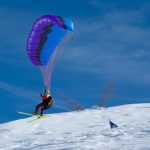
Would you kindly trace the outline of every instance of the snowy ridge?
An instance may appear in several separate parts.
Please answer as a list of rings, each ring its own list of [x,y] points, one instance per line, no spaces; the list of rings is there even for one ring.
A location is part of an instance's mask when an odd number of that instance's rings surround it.
[[[50,114],[49,117],[33,122],[28,122],[33,119],[33,117],[22,119],[8,123],[0,124],[0,133],[1,137],[0,144],[0,150],[150,150],[150,104],[149,103],[145,104],[141,104],[127,105],[109,108],[110,109],[97,109],[99,108],[92,109],[88,109],[84,111],[55,114]],[[108,119],[109,119],[118,124],[120,128],[110,129]]]

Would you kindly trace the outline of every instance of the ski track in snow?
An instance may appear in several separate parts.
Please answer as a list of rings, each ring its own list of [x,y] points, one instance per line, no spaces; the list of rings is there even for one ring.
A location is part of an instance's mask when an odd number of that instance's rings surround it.
[[[88,109],[84,111],[55,114],[51,114],[46,118],[42,119],[32,122],[28,122],[35,117],[30,117],[26,119],[21,119],[16,121],[0,124],[0,133],[1,137],[0,144],[0,150],[150,150],[150,104],[139,104],[119,106],[106,109],[97,109],[99,108]],[[118,128],[110,129],[108,119],[109,119],[116,123],[120,127]]]

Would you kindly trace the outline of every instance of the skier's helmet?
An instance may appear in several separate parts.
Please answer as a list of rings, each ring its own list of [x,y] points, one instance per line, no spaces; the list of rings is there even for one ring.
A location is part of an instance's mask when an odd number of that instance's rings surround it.
[[[50,95],[50,91],[49,90],[45,90],[45,95]]]

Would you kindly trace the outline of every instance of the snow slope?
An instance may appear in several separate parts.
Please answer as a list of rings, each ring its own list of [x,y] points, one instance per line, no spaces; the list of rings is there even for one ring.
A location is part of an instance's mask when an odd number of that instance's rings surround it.
[[[33,119],[32,117],[11,122],[2,124],[0,124],[0,150],[150,150],[150,104],[136,104],[134,105],[127,105],[109,108],[110,109],[102,109],[94,108],[79,112],[75,112],[56,114],[50,114],[49,117],[33,122],[27,122]],[[110,118],[114,122],[118,124],[119,128],[110,129],[108,119]]]

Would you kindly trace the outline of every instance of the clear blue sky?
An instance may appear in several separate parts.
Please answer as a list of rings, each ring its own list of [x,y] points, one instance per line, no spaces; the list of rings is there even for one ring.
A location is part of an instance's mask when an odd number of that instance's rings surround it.
[[[16,113],[17,110],[31,112],[33,111],[36,104],[40,102],[39,94],[43,89],[43,83],[41,74],[38,68],[32,65],[26,53],[26,46],[27,38],[33,23],[39,16],[47,14],[53,14],[71,19],[74,23],[75,28],[75,32],[72,38],[61,50],[61,54],[57,60],[52,80],[52,92],[55,99],[54,109],[46,111],[49,113],[63,111],[63,109],[67,109],[59,94],[60,90],[74,99],[79,103],[87,108],[95,105],[99,103],[99,98],[108,82],[110,80],[114,77],[115,78],[114,85],[116,92],[114,98],[106,103],[109,106],[113,106],[131,103],[137,103],[150,102],[150,67],[150,8],[150,0],[123,0],[66,0],[11,0],[0,0],[0,32],[0,66],[1,70],[0,77],[0,98],[1,102],[0,117],[0,122],[5,122],[11,120],[22,118],[23,117]]]

